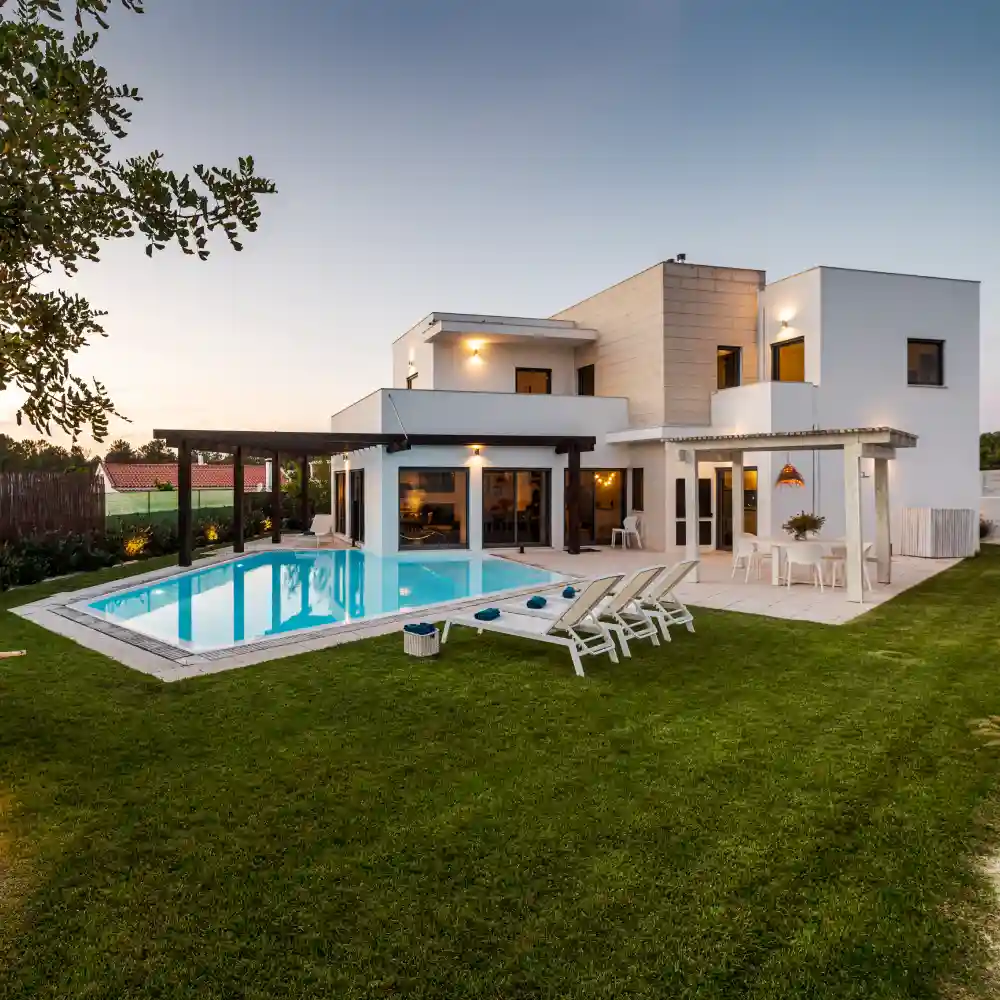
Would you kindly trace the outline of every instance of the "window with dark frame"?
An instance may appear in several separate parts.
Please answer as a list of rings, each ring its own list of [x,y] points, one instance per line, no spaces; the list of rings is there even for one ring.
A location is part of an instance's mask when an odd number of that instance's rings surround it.
[[[415,547],[434,548],[468,548],[468,470],[464,468],[421,468],[401,467],[398,471],[399,497],[399,549]]]
[[[791,382],[805,382],[805,351],[804,338],[797,338],[772,344],[772,381]]]
[[[551,394],[551,369],[535,368],[519,368],[515,368],[515,392],[525,394]]]
[[[742,349],[738,347],[717,346],[717,388],[721,390],[736,387],[741,384],[741,355]]]
[[[595,367],[592,363],[581,367],[577,369],[577,394],[581,396],[595,396]]]
[[[412,389],[416,383],[418,378],[418,373],[414,372],[406,377],[406,389]]]
[[[633,511],[644,511],[644,468],[633,468],[631,472],[631,507]]]
[[[944,386],[944,341],[921,339],[907,339],[907,379],[909,385],[926,386]]]

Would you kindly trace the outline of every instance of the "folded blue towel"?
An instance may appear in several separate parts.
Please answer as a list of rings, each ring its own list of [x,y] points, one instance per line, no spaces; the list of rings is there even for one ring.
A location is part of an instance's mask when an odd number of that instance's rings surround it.
[[[404,631],[417,635],[429,635],[435,633],[437,630],[433,624],[422,622],[420,623],[409,623],[404,626]]]
[[[497,619],[500,615],[500,610],[496,608],[487,608],[475,613],[474,616],[477,620],[490,621]]]
[[[562,593],[563,598],[572,598],[576,596],[577,590],[572,586],[567,586]]]
[[[547,603],[547,599],[543,596],[537,595],[539,596],[534,596],[528,599],[526,603],[528,608],[533,609],[542,609]]]

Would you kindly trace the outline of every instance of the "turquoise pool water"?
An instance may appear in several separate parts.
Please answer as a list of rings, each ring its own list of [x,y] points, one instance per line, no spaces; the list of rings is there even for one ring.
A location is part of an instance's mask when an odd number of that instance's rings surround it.
[[[355,549],[311,551],[278,550],[255,553],[214,566],[116,593],[81,606],[82,610],[147,636],[194,651],[205,651],[281,634],[523,587],[550,585],[560,578],[546,571],[497,558],[463,553],[435,553],[381,558]]]

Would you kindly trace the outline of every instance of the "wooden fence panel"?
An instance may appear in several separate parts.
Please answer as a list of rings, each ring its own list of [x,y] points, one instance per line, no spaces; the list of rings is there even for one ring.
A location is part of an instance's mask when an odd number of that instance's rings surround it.
[[[105,525],[104,484],[101,475],[83,471],[68,473],[28,471],[0,473],[0,542],[27,539],[50,533],[63,534],[80,533],[103,534]]]

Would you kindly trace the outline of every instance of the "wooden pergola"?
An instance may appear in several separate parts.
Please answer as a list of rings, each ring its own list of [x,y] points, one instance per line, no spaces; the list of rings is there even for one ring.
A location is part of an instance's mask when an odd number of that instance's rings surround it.
[[[380,446],[394,454],[419,446],[543,447],[568,456],[566,500],[568,527],[568,551],[575,554],[580,552],[580,458],[582,453],[592,451],[597,443],[594,436],[534,435],[434,434],[255,431],[195,429],[155,429],[153,436],[178,450],[178,531],[180,544],[179,565],[190,566],[193,560],[192,455],[194,451],[220,451],[232,454],[234,463],[234,552],[241,553],[245,549],[244,462],[247,457],[264,457],[272,459],[271,494],[271,541],[277,545],[281,540],[281,499],[280,460],[282,455],[297,457],[301,470],[300,512],[304,525],[308,520],[309,458],[345,454]]]
[[[875,549],[878,582],[891,582],[891,548],[888,462],[896,457],[897,449],[914,448],[917,443],[916,435],[889,427],[846,429],[816,429],[804,431],[670,438],[670,442],[685,470],[686,558],[698,560],[699,554],[697,523],[697,483],[699,462],[732,462],[733,510],[743,511],[743,468],[745,453],[842,450],[844,454],[846,577],[847,600],[863,603],[863,554],[860,459],[874,458],[875,514],[876,528]],[[734,547],[742,530],[742,520],[734,518]],[[697,581],[696,566],[693,577]]]

